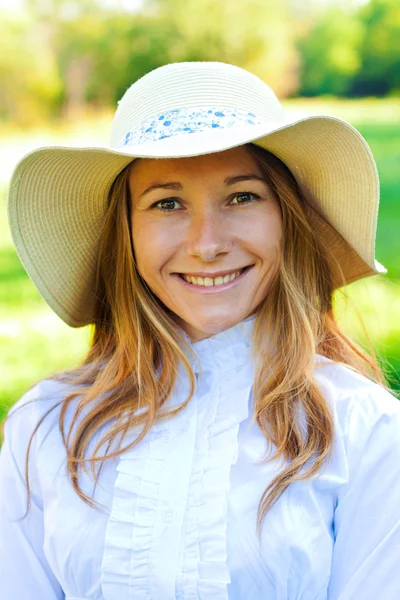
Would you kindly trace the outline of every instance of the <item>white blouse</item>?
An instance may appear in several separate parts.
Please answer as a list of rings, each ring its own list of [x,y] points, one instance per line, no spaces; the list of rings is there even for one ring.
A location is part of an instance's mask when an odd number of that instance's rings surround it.
[[[138,447],[104,463],[94,498],[103,505],[102,512],[89,507],[76,495],[68,481],[63,443],[57,423],[59,407],[41,425],[31,450],[30,475],[33,502],[25,520],[26,495],[24,479],[26,446],[36,421],[66,390],[65,385],[50,380],[39,383],[17,403],[21,410],[11,411],[0,456],[0,600],[263,600],[396,600],[400,595],[400,404],[391,394],[350,369],[316,355],[315,376],[333,411],[336,430],[333,456],[323,472],[314,478],[292,484],[264,519],[261,547],[256,536],[256,517],[259,500],[265,488],[282,467],[278,461],[258,464],[267,445],[257,423],[246,433],[253,410],[252,386],[254,373],[250,344],[254,316],[230,329],[193,345],[202,365],[203,377],[194,361],[198,389],[185,410],[169,422],[157,423]],[[186,378],[181,376],[168,404],[182,403],[189,388]],[[84,492],[92,496],[94,483],[89,472],[80,478]],[[104,430],[100,430],[91,444],[91,451]],[[135,429],[123,444],[137,436]]]

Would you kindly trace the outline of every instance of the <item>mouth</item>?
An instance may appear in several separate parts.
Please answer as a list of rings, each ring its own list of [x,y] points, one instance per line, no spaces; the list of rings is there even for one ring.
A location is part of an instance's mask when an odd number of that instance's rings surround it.
[[[235,285],[241,280],[254,265],[252,264],[237,270],[228,272],[224,275],[219,275],[215,277],[205,276],[194,276],[182,273],[173,273],[172,276],[178,279],[186,287],[204,292],[210,292],[220,290],[222,291]]]

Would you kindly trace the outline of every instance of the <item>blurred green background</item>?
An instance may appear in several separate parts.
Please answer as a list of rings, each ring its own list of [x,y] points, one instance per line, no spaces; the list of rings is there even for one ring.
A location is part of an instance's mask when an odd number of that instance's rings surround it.
[[[400,201],[400,3],[396,0],[245,0],[29,0],[0,1],[0,418],[31,384],[55,370],[76,364],[84,355],[90,336],[89,328],[73,330],[52,313],[29,280],[14,251],[7,224],[6,199],[8,181],[15,163],[27,152],[42,145],[107,145],[110,128],[117,101],[134,80],[156,67],[173,61],[216,60],[233,63],[252,71],[271,85],[281,99],[290,119],[310,114],[329,114],[346,119],[359,129],[369,143],[378,165],[381,181],[381,201],[377,240],[377,258],[388,268],[388,274],[358,282],[337,293],[336,302],[339,318],[346,331],[368,349],[368,335],[395,390],[400,390]]]

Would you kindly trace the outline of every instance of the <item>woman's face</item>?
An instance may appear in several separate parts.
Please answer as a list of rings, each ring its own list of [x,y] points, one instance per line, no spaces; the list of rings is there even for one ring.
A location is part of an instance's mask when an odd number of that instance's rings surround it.
[[[138,159],[133,164],[129,181],[132,200],[132,232],[136,263],[140,274],[154,294],[174,313],[176,322],[195,341],[211,336],[231,327],[253,314],[268,292],[271,282],[279,267],[282,232],[281,214],[278,202],[248,147],[242,146],[216,154],[172,159]]]

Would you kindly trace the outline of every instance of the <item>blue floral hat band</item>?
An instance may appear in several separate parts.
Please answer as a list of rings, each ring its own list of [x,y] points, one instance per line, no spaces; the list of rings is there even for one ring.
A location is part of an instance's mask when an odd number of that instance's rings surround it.
[[[156,116],[145,120],[133,129],[126,133],[118,146],[119,148],[130,147],[157,141],[177,135],[183,135],[203,132],[215,129],[228,129],[228,128],[262,124],[261,120],[252,112],[239,109],[210,107],[211,108],[195,107],[170,110]]]

